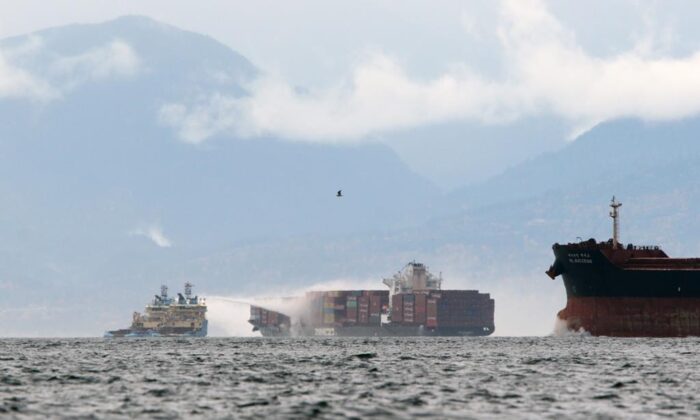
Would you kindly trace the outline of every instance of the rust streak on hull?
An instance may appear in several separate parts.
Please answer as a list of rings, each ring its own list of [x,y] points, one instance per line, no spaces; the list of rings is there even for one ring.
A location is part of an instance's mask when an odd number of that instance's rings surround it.
[[[640,337],[677,337],[700,336],[700,298],[619,297],[569,297],[565,308],[558,313],[559,319],[565,322],[568,329],[574,331],[584,330],[595,336]]]

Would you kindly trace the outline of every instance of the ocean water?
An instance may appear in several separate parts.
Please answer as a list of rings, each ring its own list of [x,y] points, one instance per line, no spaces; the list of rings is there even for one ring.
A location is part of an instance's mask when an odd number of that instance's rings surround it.
[[[577,336],[524,338],[309,338],[275,339],[263,338],[145,339],[0,339],[0,418],[42,417],[255,418],[306,418],[406,418],[420,416],[443,418],[607,418],[700,417],[700,339],[620,339]]]

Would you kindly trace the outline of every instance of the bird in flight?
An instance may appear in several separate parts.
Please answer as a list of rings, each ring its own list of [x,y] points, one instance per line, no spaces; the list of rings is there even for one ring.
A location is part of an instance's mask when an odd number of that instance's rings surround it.
[[[344,196],[342,194],[342,190],[338,190],[336,196],[336,197],[340,197]]]

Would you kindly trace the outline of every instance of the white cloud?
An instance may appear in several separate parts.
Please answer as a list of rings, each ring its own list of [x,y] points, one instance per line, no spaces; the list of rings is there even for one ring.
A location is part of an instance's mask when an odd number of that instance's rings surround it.
[[[24,57],[34,55],[41,51],[44,46],[44,39],[40,35],[34,34],[30,34],[20,43],[3,49],[3,52],[8,60],[20,59]]]
[[[167,104],[161,108],[159,114],[160,123],[178,127],[180,137],[185,141],[191,143],[198,143],[215,134],[229,130],[237,126],[238,130],[243,130],[243,122],[240,118],[243,113],[241,108],[242,104],[238,99],[218,94],[214,94],[189,107],[179,103]]]
[[[589,55],[576,44],[573,34],[565,30],[539,2],[532,2],[539,7],[531,7],[525,2],[507,2],[503,12],[503,21],[500,32],[508,59],[514,69],[513,83],[525,106],[521,107],[521,112],[550,112],[564,117],[577,124],[595,123],[605,120],[623,117],[636,117],[652,120],[680,118],[696,114],[700,111],[700,52],[681,58],[649,58],[640,47],[608,58],[598,58]]]
[[[36,77],[24,70],[13,65],[8,58],[6,54],[0,51],[0,98],[27,98],[39,100],[48,100],[57,96],[57,92],[46,82]]]
[[[14,47],[0,50],[0,98],[25,98],[43,101],[49,101],[55,99],[76,86],[89,82],[122,77],[129,77],[137,74],[141,67],[141,61],[133,49],[127,44],[119,40],[115,40],[105,45],[74,56],[64,56],[58,57],[49,62],[45,77],[13,63],[40,53],[43,46],[43,41],[38,35],[27,37],[27,41]]]
[[[156,246],[163,248],[169,248],[173,245],[169,238],[166,237],[162,230],[160,226],[156,225],[152,225],[148,227],[136,229],[130,232],[130,235],[139,236],[143,236],[151,240]]]
[[[422,83],[414,81],[389,57],[379,54],[374,54],[354,71],[351,82],[328,89],[314,90],[304,93],[299,92],[281,80],[266,78],[259,79],[251,86],[252,96],[239,98],[215,94],[204,100],[188,106],[181,103],[166,104],[161,110],[160,117],[161,121],[177,128],[181,138],[190,142],[199,142],[216,133],[230,131],[243,136],[273,134],[295,139],[343,140],[363,137],[373,132],[421,125],[441,120],[459,118],[466,115],[486,121],[508,118],[508,101],[500,103],[492,98],[504,96],[503,86],[485,82],[464,68],[431,81]]]
[[[78,55],[58,58],[50,65],[50,73],[53,78],[61,79],[65,89],[76,85],[90,81],[97,81],[107,79],[134,76],[140,69],[140,59],[130,45],[120,40],[114,40],[108,44],[90,50]]]
[[[502,77],[496,79],[478,75],[465,63],[431,80],[419,80],[408,75],[396,60],[385,54],[371,54],[354,69],[348,79],[332,87],[301,92],[281,80],[269,78],[257,80],[250,88],[250,97],[237,98],[216,94],[202,100],[165,105],[161,111],[161,121],[174,127],[183,139],[190,142],[199,142],[217,133],[232,133],[243,136],[272,135],[298,140],[339,141],[367,138],[372,134],[455,120],[476,120],[488,124],[505,122],[533,115],[549,114],[559,116],[570,122],[573,130],[578,133],[601,121],[623,117],[635,117],[651,120],[677,119],[698,114],[700,110],[700,51],[683,57],[653,56],[648,45],[641,45],[613,56],[598,57],[588,53],[577,44],[574,34],[562,25],[540,0],[523,1],[502,2],[498,32],[504,65]]]

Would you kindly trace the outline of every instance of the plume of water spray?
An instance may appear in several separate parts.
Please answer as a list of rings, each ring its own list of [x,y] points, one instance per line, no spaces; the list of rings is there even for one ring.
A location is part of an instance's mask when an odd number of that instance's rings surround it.
[[[591,334],[582,327],[577,330],[573,330],[569,329],[565,320],[563,320],[557,316],[555,320],[553,331],[551,335],[557,337],[580,336],[582,337],[589,336]]]
[[[357,289],[372,289],[377,288],[377,279],[372,279],[337,279],[326,282],[315,284],[307,287],[283,293],[294,298],[272,297],[246,297],[211,295],[207,296],[209,331],[209,336],[234,336],[243,337],[260,336],[260,332],[253,332],[253,326],[248,322],[250,315],[250,306],[254,305],[269,310],[279,312],[290,317],[293,325],[298,322],[304,316],[307,309],[302,298],[307,291]]]
[[[248,321],[250,314],[250,306],[254,305],[265,309],[282,313],[290,317],[293,323],[301,317],[304,309],[303,300],[296,298],[271,298],[267,297],[247,298],[220,296],[207,296],[208,316],[210,327],[210,336],[231,336],[246,337],[257,336],[261,334],[253,331],[253,327]]]
[[[250,311],[250,303],[245,299],[239,299],[216,296],[209,296],[206,298],[207,306],[207,317],[209,321],[209,336],[227,336],[250,337],[260,334],[253,331],[253,327],[248,322]]]

